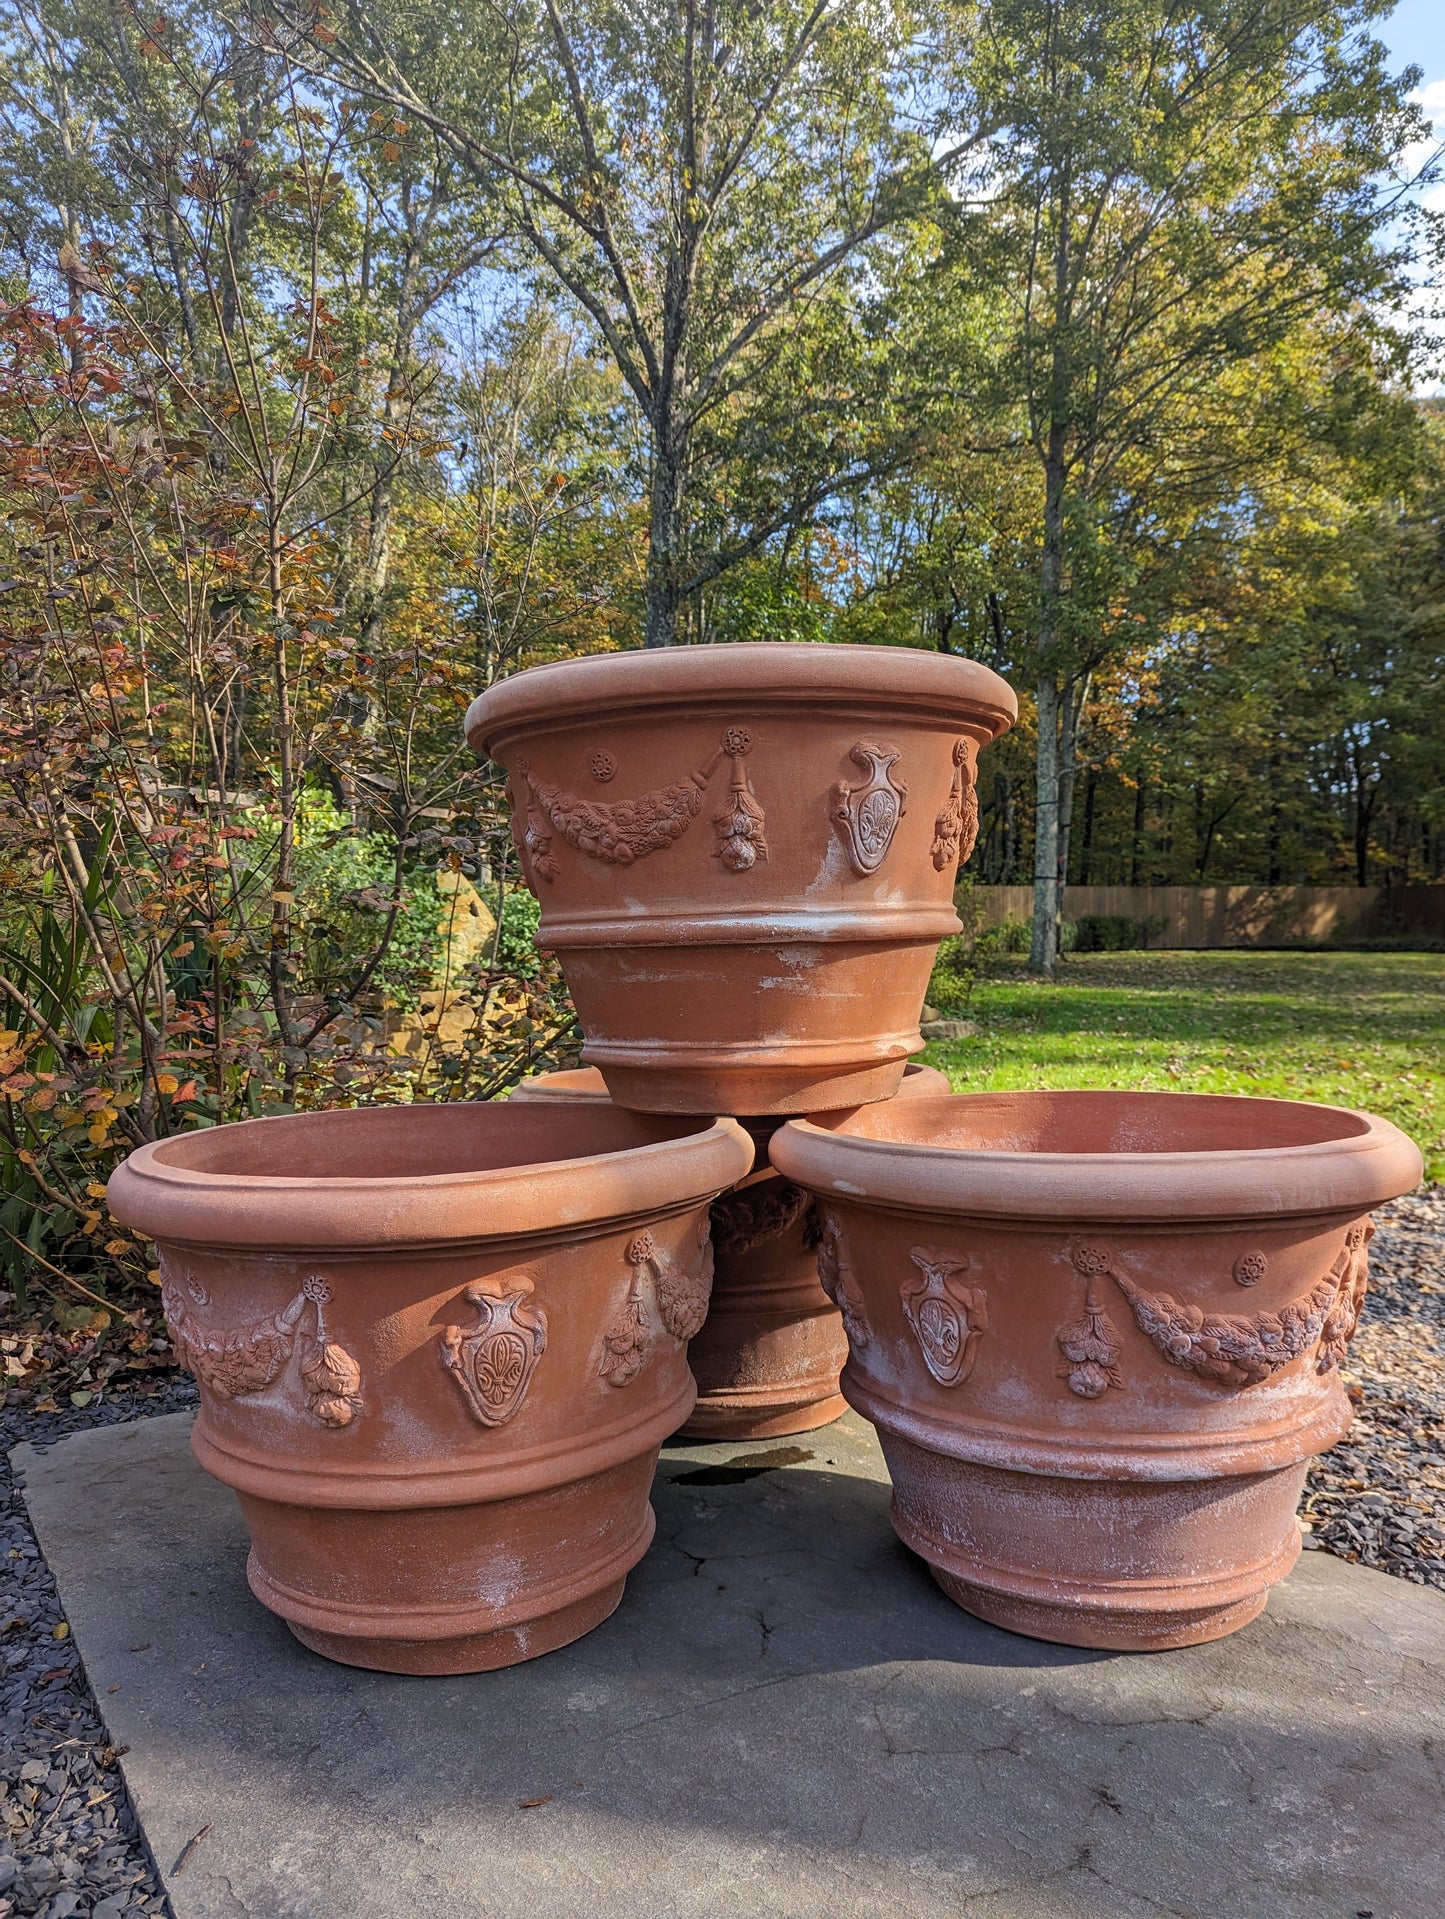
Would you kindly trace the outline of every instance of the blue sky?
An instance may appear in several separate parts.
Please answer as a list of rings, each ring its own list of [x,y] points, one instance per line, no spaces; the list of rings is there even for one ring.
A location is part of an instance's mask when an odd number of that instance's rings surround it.
[[[1398,68],[1416,64],[1423,72],[1418,97],[1433,123],[1434,140],[1405,156],[1408,165],[1418,168],[1429,158],[1435,142],[1445,141],[1445,0],[1402,0],[1392,14],[1374,24],[1373,30],[1389,49]],[[1445,391],[1445,338],[1441,338],[1439,321],[1429,328],[1441,341],[1440,349],[1431,357],[1437,362],[1428,371],[1417,390],[1428,393]],[[1429,269],[1422,272],[1421,308],[1439,304],[1439,286],[1428,291]],[[1445,211],[1445,180],[1426,191],[1426,203]]]
[[[1399,70],[1412,63],[1423,71],[1418,97],[1433,121],[1436,141],[1445,140],[1445,0],[1402,0],[1392,14],[1374,24],[1373,30],[1389,49]],[[1437,187],[1429,197],[1437,204],[1445,205],[1445,188]]]
[[[1440,0],[1402,0],[1391,15],[1375,25],[1374,31],[1395,56],[1400,66],[1416,64],[1423,68],[1425,85],[1445,79],[1445,4]]]

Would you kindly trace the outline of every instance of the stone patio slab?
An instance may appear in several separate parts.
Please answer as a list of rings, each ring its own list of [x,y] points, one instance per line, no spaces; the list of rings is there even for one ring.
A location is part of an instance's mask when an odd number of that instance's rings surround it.
[[[309,1654],[248,1595],[245,1534],[233,1496],[203,1476],[187,1449],[189,1415],[170,1415],[15,1452],[30,1509],[125,1774],[179,1919],[1058,1919],[1431,1919],[1445,1909],[1445,1597],[1311,1552],[1253,1625],[1216,1646],[1136,1656],[1079,1652],[1009,1636],[951,1606],[888,1529],[885,1469],[870,1430],[852,1416],[823,1432],[754,1447],[669,1446],[656,1485],[658,1536],[614,1618],[580,1643],[519,1669],[467,1678],[407,1679],[346,1669]]]

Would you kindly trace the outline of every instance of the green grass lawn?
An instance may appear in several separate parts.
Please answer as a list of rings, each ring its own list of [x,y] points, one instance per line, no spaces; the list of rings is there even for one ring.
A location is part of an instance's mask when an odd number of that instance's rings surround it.
[[[947,1071],[955,1089],[1116,1087],[1223,1092],[1295,1098],[1369,1109],[1393,1120],[1421,1145],[1430,1179],[1445,1179],[1445,953],[1219,952],[1093,953],[1067,957],[1055,985],[1030,980],[1021,964],[977,986],[968,1015],[979,1024],[976,1038],[930,1044],[925,1058]]]

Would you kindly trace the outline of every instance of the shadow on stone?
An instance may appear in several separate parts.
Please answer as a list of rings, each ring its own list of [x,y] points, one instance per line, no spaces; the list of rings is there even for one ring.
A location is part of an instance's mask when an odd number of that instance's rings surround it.
[[[755,1470],[761,1449],[670,1447],[655,1490],[659,1534],[614,1617],[581,1642],[529,1665],[478,1677],[413,1680],[337,1667],[306,1653],[244,1587],[244,1533],[232,1497],[198,1472],[179,1416],[80,1435],[43,1454],[20,1450],[28,1499],[128,1778],[155,1855],[166,1867],[208,1826],[169,1886],[178,1919],[395,1919],[478,1913],[489,1919],[738,1919],[758,1913],[796,1919],[1045,1919],[1349,1919],[1360,1910],[1425,1919],[1445,1878],[1445,1598],[1312,1554],[1276,1593],[1264,1617],[1231,1640],[1191,1650],[1131,1657],[1085,1653],[1013,1637],[959,1612],[891,1535],[882,1465],[870,1432],[852,1417],[809,1437],[810,1461]],[[719,1465],[749,1475],[718,1483]]]

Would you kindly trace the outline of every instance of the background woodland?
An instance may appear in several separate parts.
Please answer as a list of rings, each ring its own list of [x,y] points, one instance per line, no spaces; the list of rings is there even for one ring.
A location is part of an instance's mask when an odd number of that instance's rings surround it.
[[[120,1153],[167,1130],[334,1102],[487,1097],[573,1049],[571,1010],[514,873],[498,776],[461,742],[465,704],[500,673],[597,648],[778,639],[935,648],[985,660],[1020,690],[1021,725],[986,758],[976,881],[1034,883],[1033,964],[1054,967],[1061,883],[1445,881],[1445,408],[1419,398],[1439,237],[1412,195],[1432,152],[1410,90],[1369,33],[1375,0],[996,0],[379,0],[321,8],[8,0],[0,36],[0,1263],[20,1305],[65,1301],[77,1341],[119,1328],[98,1365],[144,1370],[155,1349],[147,1248],[108,1222],[102,1184]]]

